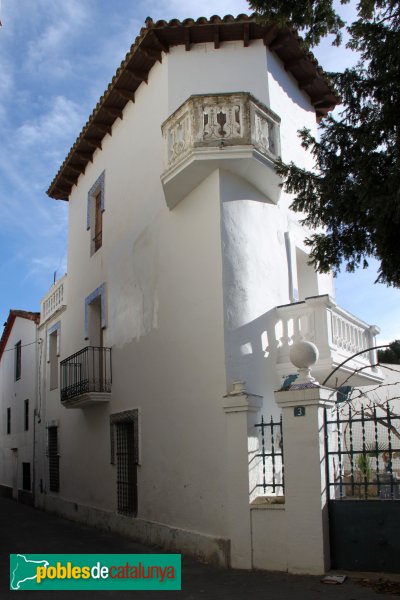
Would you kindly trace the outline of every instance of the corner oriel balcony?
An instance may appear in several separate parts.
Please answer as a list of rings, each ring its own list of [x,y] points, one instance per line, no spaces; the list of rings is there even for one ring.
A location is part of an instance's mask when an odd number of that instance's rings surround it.
[[[274,171],[274,162],[280,155],[279,117],[249,93],[245,92],[202,95],[192,96],[163,123],[162,130],[164,141],[164,171],[161,177],[167,204],[171,209],[214,170],[220,168],[230,171],[247,181],[264,194],[269,201],[276,203],[279,199],[281,178]]]
[[[312,341],[319,349],[319,360],[313,368],[312,373],[319,383],[323,383],[330,373],[344,361],[355,354],[360,353],[338,369],[326,383],[326,387],[337,387],[341,385],[358,386],[364,386],[381,383],[384,378],[377,362],[377,355],[375,350],[366,350],[376,345],[376,336],[379,332],[378,328],[367,324],[338,306],[329,295],[307,297],[304,301],[277,307],[277,314],[278,320],[276,334],[278,345],[278,362],[277,366],[279,373],[283,377],[293,373],[294,369],[289,358],[290,346],[297,341],[302,340]]]
[[[111,348],[89,346],[84,348],[78,352],[62,361],[60,364],[61,372],[61,402],[67,408],[83,408],[110,401],[111,397],[112,370],[111,357]]]

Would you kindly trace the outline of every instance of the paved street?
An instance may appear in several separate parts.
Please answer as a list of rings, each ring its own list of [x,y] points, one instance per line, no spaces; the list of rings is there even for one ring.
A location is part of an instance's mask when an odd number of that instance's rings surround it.
[[[398,596],[382,595],[348,580],[342,585],[323,585],[318,577],[302,576],[293,576],[279,573],[253,572],[219,569],[184,558],[183,562],[182,581],[182,591],[157,592],[151,591],[109,592],[79,592],[79,599],[110,598],[114,597],[153,600],[167,594],[169,600],[242,600],[318,600],[389,600]],[[0,591],[2,599],[15,598],[15,592],[9,591],[9,553],[113,553],[124,554],[161,552],[160,550],[139,544],[123,537],[76,524],[61,518],[18,504],[11,500],[0,498],[0,542],[1,553],[0,576],[1,582]],[[18,595],[24,598],[32,596],[35,600],[51,600],[69,592],[40,592],[18,591]]]

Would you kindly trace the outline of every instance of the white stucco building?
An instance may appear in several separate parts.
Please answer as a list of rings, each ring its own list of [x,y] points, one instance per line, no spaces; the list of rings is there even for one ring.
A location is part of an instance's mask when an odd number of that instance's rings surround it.
[[[1,433],[0,444],[0,494],[19,500],[32,503],[32,488],[34,464],[34,438],[35,426],[34,411],[38,401],[37,392],[38,355],[37,348],[38,344],[37,327],[39,320],[39,313],[17,310],[10,310],[0,341],[0,414],[1,422],[0,429]]]
[[[148,20],[96,107],[49,188],[50,197],[69,202],[68,275],[54,285],[42,302],[39,336],[44,340],[40,388],[43,401],[38,426],[35,501],[40,507],[211,559],[218,563],[249,566],[246,543],[251,529],[249,503],[257,494],[259,463],[252,464],[249,485],[247,444],[253,454],[258,441],[254,426],[261,411],[275,415],[281,413],[273,397],[284,376],[294,372],[288,357],[290,343],[304,337],[318,344],[321,358],[314,373],[322,381],[336,365],[360,349],[371,346],[376,331],[336,306],[331,275],[318,275],[307,263],[306,233],[289,207],[291,198],[283,192],[272,164],[278,156],[310,169],[313,160],[301,147],[297,132],[303,126],[315,131],[317,120],[338,102],[316,61],[302,50],[292,30],[260,25],[245,15],[231,17],[154,23]],[[240,396],[244,389],[255,398],[243,455],[247,481],[235,480],[237,441],[234,420],[239,411],[233,386]],[[347,367],[365,366],[359,378],[366,384],[381,379],[372,356],[362,356]],[[349,372],[345,367],[338,372],[344,380]]]

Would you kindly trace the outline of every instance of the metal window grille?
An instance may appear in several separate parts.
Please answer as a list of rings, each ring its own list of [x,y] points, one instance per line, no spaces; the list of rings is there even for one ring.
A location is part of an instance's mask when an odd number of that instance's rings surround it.
[[[282,415],[279,421],[274,422],[272,416],[269,421],[265,421],[262,415],[261,422],[254,426],[259,430],[260,436],[260,452],[256,454],[255,458],[261,459],[262,467],[262,483],[257,484],[257,488],[262,488],[265,495],[268,492],[279,495],[284,495],[284,465],[283,442],[283,438]]]
[[[22,463],[22,471],[23,485],[22,483],[23,490],[30,491],[31,489],[31,472],[30,463],[24,463],[26,462]]]
[[[137,515],[137,476],[135,459],[134,454],[134,425],[133,421],[122,421],[116,423],[116,447],[117,469],[117,504],[118,512],[127,515]]]
[[[400,500],[400,416],[394,413],[388,402],[384,407],[380,406],[362,406],[356,408],[349,405],[335,408],[330,414],[326,411],[325,422],[325,434],[327,461],[327,474],[329,499],[351,500],[362,499]]]
[[[58,440],[58,426],[52,426],[48,428],[48,450],[49,472],[49,487],[50,491],[57,492],[59,491],[59,463]]]

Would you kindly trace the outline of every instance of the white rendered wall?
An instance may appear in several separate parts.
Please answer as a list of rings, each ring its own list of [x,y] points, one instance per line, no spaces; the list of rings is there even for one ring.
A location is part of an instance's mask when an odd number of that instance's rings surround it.
[[[298,218],[288,207],[292,198],[283,192],[278,205],[274,205],[249,185],[225,172],[221,177],[221,218],[224,284],[225,329],[227,379],[228,389],[234,380],[245,380],[247,392],[263,395],[269,412],[276,412],[273,394],[280,382],[275,373],[276,357],[275,327],[276,323],[275,306],[290,303],[288,266],[284,235],[286,231],[292,232],[294,244],[299,247],[299,253],[305,250],[304,239],[307,232],[299,225]],[[265,56],[265,63],[254,61],[252,73],[257,89],[250,88],[251,92],[267,103],[270,98],[269,107],[281,117],[280,133],[282,157],[286,162],[293,161],[304,167],[312,168],[312,160],[301,146],[297,131],[304,126],[316,131],[315,112],[307,95],[299,90],[297,82],[283,68],[278,58],[271,51],[267,53],[261,42],[252,48]],[[300,287],[305,296],[325,293],[332,288],[304,260],[298,274]],[[260,80],[268,85],[262,97]]]
[[[186,52],[184,45],[171,48],[167,56],[168,64],[168,116],[174,112],[190,95],[235,92],[243,91],[251,93],[268,106],[269,100],[267,73],[267,60],[265,48],[261,40],[255,40],[247,48],[243,46],[243,42],[224,42],[219,49],[215,49],[212,43],[192,45],[191,50]]]
[[[270,101],[270,108],[276,112],[282,119],[280,128],[281,140],[281,155],[284,162],[293,162],[302,168],[313,169],[315,165],[312,156],[301,147],[298,131],[304,127],[310,129],[311,133],[315,135],[317,130],[317,125],[315,111],[310,102],[309,96],[303,91],[299,89],[298,83],[293,76],[282,68],[282,64],[278,57],[272,52],[268,51],[267,57],[268,67],[268,82]],[[331,274],[318,274],[309,266],[302,271],[302,287],[305,296],[328,294],[334,297],[335,292]],[[304,238],[308,236],[310,232],[300,225],[302,215],[287,211],[287,231],[293,232],[296,245],[304,252],[309,253],[309,249],[304,244]],[[289,206],[293,199],[291,194],[283,193],[280,202],[281,209]]]
[[[36,399],[36,371],[37,365],[36,360],[37,344],[36,325],[33,321],[19,317],[15,320],[8,340],[0,362],[0,401],[1,411],[0,466],[0,485],[13,487],[14,465],[12,447],[18,450],[18,489],[22,489],[22,462],[29,462],[31,466],[31,483],[33,479],[33,416]],[[15,381],[15,345],[21,340],[21,378]],[[24,425],[24,403],[27,398],[29,402],[29,429],[25,432]],[[11,434],[6,434],[7,420],[7,408],[11,408]]]
[[[216,536],[226,535],[224,511],[223,432],[224,425],[220,402],[225,390],[219,192],[217,174],[210,176],[171,212],[166,205],[160,181],[163,154],[161,124],[169,114],[167,99],[168,59],[151,70],[148,86],[142,84],[136,95],[136,102],[125,107],[123,120],[115,123],[112,134],[103,140],[103,150],[95,153],[94,160],[73,190],[69,203],[68,306],[62,322],[61,360],[87,345],[84,336],[84,299],[100,285],[106,283],[107,307],[107,326],[104,332],[104,345],[112,347],[113,379],[111,404],[83,410],[67,410],[58,404],[48,403],[45,420],[59,420],[60,458],[60,499],[106,511],[116,511],[116,467],[110,464],[109,414],[139,408],[140,462],[138,469],[139,518]],[[90,257],[90,232],[86,231],[87,192],[105,168],[105,211],[103,215],[103,246]]]

